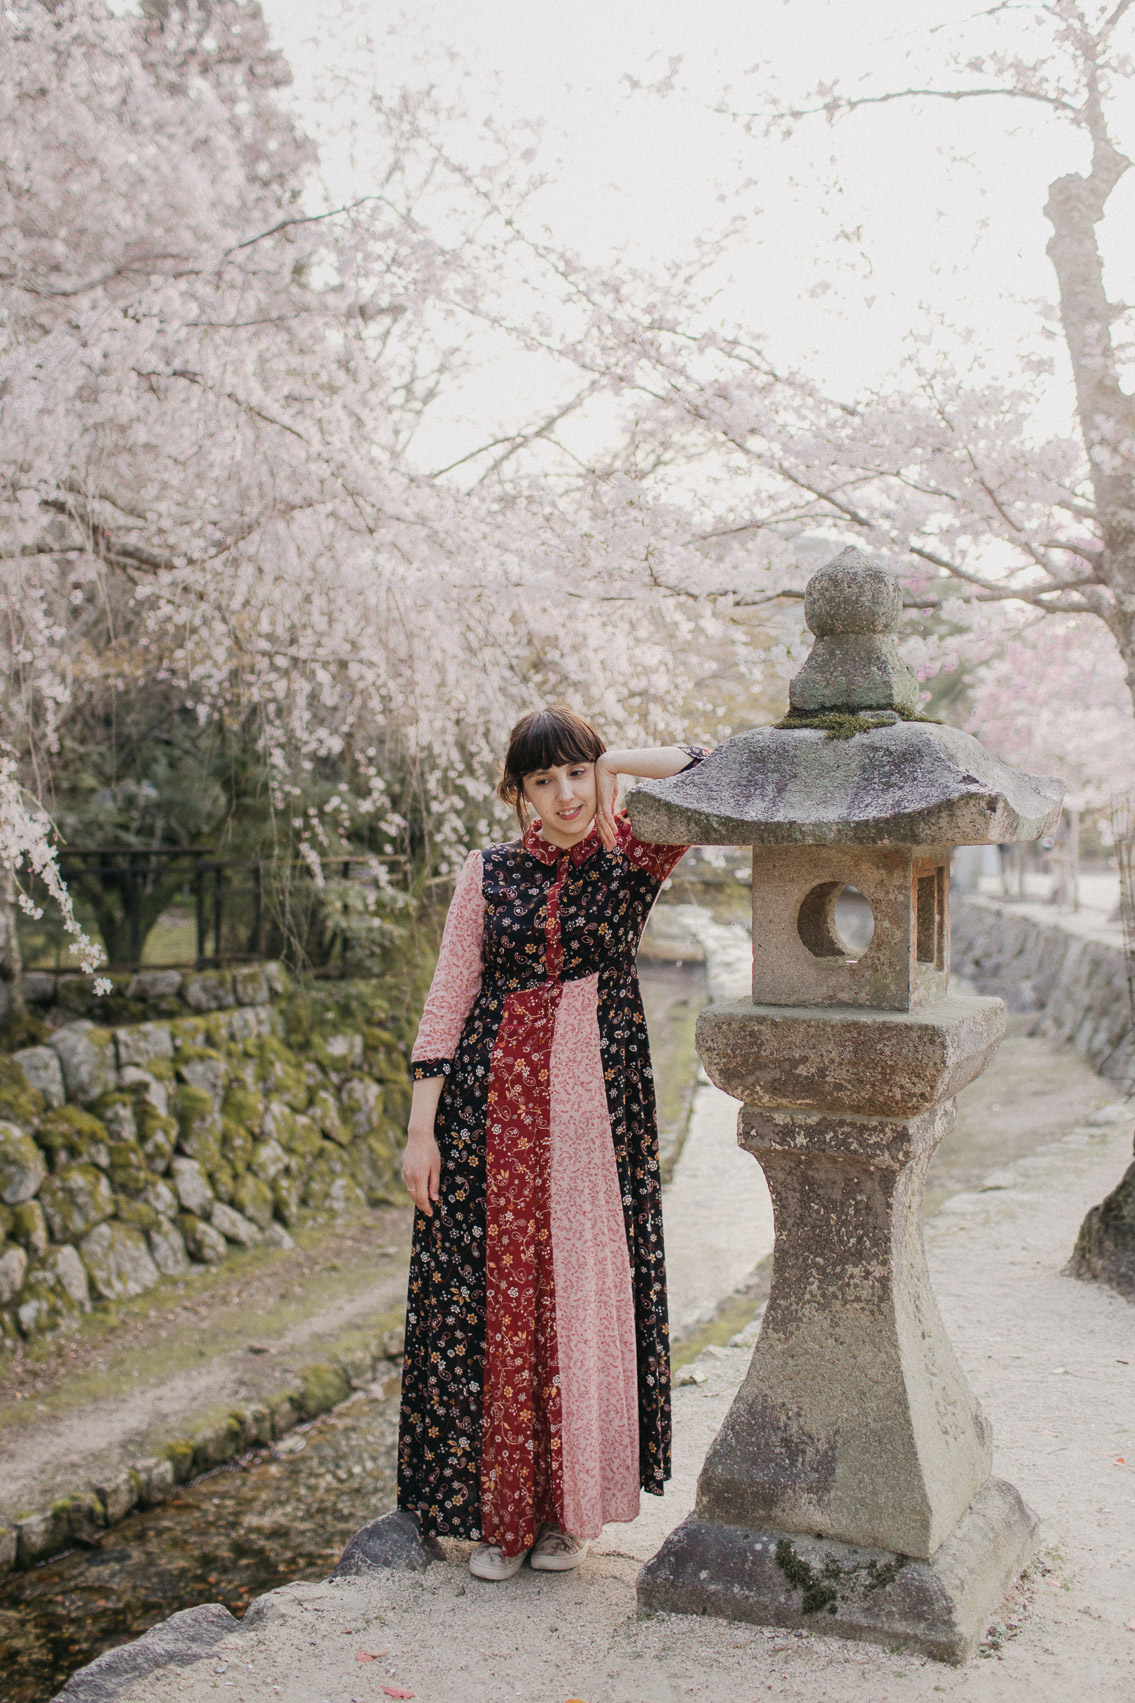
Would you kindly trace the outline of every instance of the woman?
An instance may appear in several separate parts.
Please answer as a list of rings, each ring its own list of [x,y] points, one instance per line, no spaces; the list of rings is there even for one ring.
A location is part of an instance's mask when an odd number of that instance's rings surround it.
[[[524,716],[512,732],[498,793],[517,810],[522,838],[469,855],[457,882],[413,1057],[415,1085],[402,1175],[417,1211],[409,1283],[399,1456],[399,1507],[415,1513],[425,1533],[480,1540],[469,1561],[475,1577],[498,1580],[515,1574],[527,1554],[537,1570],[564,1571],[578,1565],[605,1522],[635,1519],[640,1487],[659,1495],[670,1471],[668,1335],[653,1083],[634,957],[658,889],[687,848],[640,843],[615,805],[619,775],[662,778],[688,767],[705,753],[681,747],[607,752],[595,728],[569,710],[556,706]]]

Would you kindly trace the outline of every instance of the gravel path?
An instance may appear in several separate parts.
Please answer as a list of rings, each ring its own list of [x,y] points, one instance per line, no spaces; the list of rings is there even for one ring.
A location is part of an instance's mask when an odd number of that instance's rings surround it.
[[[954,1198],[927,1229],[929,1259],[946,1322],[995,1431],[995,1470],[1015,1482],[1043,1519],[1040,1555],[973,1663],[960,1670],[833,1639],[676,1616],[636,1617],[634,1590],[636,1568],[691,1506],[696,1471],[747,1366],[748,1348],[708,1350],[695,1365],[705,1378],[675,1391],[676,1475],[668,1494],[627,1527],[611,1527],[578,1573],[558,1578],[523,1572],[504,1585],[489,1586],[468,1578],[459,1545],[424,1575],[375,1575],[363,1581],[288,1586],[263,1600],[258,1627],[227,1636],[207,1661],[138,1683],[125,1694],[134,1703],[352,1703],[411,1695],[421,1703],[566,1703],[673,1703],[686,1698],[742,1703],[781,1697],[800,1703],[1024,1703],[1064,1703],[1081,1695],[1098,1703],[1130,1703],[1135,1696],[1135,1309],[1111,1292],[1061,1275],[1082,1214],[1114,1184],[1130,1154],[1132,1114],[1106,1108],[1072,1134],[997,1172],[988,1188]]]

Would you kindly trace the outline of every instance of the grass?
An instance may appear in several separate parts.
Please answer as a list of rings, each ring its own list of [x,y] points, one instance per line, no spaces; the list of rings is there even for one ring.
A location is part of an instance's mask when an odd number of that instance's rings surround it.
[[[182,1279],[165,1279],[144,1295],[120,1304],[99,1304],[66,1341],[53,1337],[28,1344],[20,1361],[0,1361],[0,1434],[120,1395],[124,1389],[152,1387],[189,1368],[246,1347],[249,1339],[275,1343],[317,1312],[349,1298],[388,1270],[403,1269],[408,1231],[408,1212],[381,1208],[347,1226],[342,1223],[294,1231],[296,1250],[251,1249],[231,1254],[222,1266],[194,1272]],[[386,1322],[386,1313],[345,1323],[335,1345],[349,1346],[377,1328],[392,1328],[401,1316],[397,1307]],[[264,1374],[277,1383],[285,1376],[285,1364],[265,1356]],[[305,1359],[322,1357],[328,1345],[322,1341],[294,1351]]]
[[[673,1374],[692,1362],[710,1345],[725,1347],[737,1333],[745,1329],[768,1296],[773,1256],[769,1255],[761,1262],[748,1285],[724,1298],[709,1320],[673,1343],[671,1350],[671,1367]]]

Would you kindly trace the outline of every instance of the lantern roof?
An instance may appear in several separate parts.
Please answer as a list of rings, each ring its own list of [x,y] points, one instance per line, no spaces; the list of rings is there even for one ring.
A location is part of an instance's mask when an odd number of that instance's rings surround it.
[[[627,799],[635,834],[645,840],[668,844],[973,845],[1032,841],[1052,828],[1058,820],[1065,787],[1060,780],[1017,772],[965,731],[913,716],[918,684],[898,652],[894,634],[901,612],[901,593],[893,575],[850,548],[814,575],[806,590],[805,617],[817,640],[790,689],[791,711],[784,724],[744,732],[726,741],[702,764],[667,780],[639,782]]]

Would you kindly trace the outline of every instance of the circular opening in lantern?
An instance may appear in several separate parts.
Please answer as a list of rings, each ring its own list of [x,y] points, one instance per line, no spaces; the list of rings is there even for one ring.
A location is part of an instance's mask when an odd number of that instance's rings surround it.
[[[799,909],[797,925],[801,940],[812,955],[821,958],[837,958],[856,960],[864,955],[872,943],[875,925],[873,911],[868,899],[856,887],[836,881],[818,884],[806,895]]]

